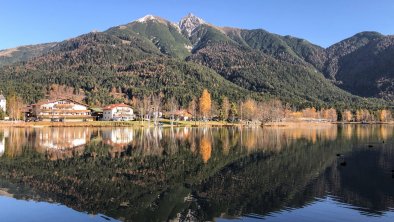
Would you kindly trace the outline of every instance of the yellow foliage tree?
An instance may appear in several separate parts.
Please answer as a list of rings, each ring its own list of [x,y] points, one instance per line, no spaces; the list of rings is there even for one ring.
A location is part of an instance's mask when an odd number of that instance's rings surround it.
[[[346,110],[344,110],[342,114],[342,117],[343,121],[350,122],[352,120],[353,116],[351,112],[352,111]]]
[[[386,122],[391,120],[391,112],[388,110],[380,110],[378,114],[379,114],[379,121],[382,122]]]
[[[7,106],[9,117],[13,120],[19,120],[23,118],[22,111],[24,104],[23,106],[23,101],[21,98],[14,94],[11,94],[7,99],[8,104]]]
[[[211,110],[212,105],[211,96],[207,89],[204,89],[202,94],[199,100],[199,106],[200,114],[205,118],[209,117]]]
[[[247,99],[242,105],[243,113],[244,117],[249,120],[257,119],[258,117],[256,112],[257,110],[257,106],[256,102],[252,99]]]
[[[313,107],[311,108],[307,108],[302,111],[303,115],[303,117],[308,118],[318,118],[318,114],[316,110],[317,109]]]
[[[222,99],[221,110],[221,114],[222,120],[224,120],[228,119],[229,115],[230,107],[230,103],[227,97],[223,97]]]

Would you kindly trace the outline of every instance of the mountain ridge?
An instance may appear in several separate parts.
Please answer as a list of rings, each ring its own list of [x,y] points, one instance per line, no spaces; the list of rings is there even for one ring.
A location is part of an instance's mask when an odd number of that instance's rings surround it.
[[[181,76],[197,84],[196,77],[204,73],[219,81],[224,86],[216,85],[217,89],[212,89],[213,85],[206,82],[198,87],[209,86],[212,91],[223,92],[227,96],[231,95],[229,88],[240,93],[240,97],[250,95],[256,98],[273,96],[298,105],[335,106],[345,107],[350,104],[357,107],[375,103],[384,104],[381,100],[365,100],[352,94],[365,96],[351,87],[353,83],[345,77],[347,73],[353,74],[355,68],[350,64],[354,63],[348,56],[361,52],[369,54],[371,50],[383,52],[390,56],[392,43],[387,36],[371,32],[359,33],[328,48],[324,48],[297,37],[279,35],[260,29],[251,30],[227,27],[217,27],[190,13],[176,24],[157,16],[148,15],[127,24],[115,26],[102,32],[90,33],[57,43],[36,53],[30,53],[31,57],[15,57],[12,62],[0,64],[0,79],[13,85],[21,85],[16,81],[28,81],[37,85],[62,84],[83,89],[88,95],[101,85],[106,90],[119,87],[130,100],[133,96],[140,96],[143,91],[143,85],[134,81],[149,85],[146,74],[156,70],[157,81],[149,80],[155,82],[156,89],[165,89],[169,77],[177,79]],[[394,89],[394,78],[388,78],[381,78],[377,76],[380,88],[367,96],[387,99],[391,102],[392,88]],[[193,97],[193,92],[188,92],[181,97],[184,102]],[[198,75],[186,76],[178,70],[187,70],[190,75],[193,68]],[[383,67],[390,62],[381,62],[377,56],[375,64]],[[177,75],[169,74],[168,64],[172,64],[170,69]],[[176,89],[172,87],[168,92],[174,94]],[[80,83],[74,83],[72,78],[79,79]],[[100,72],[104,79],[95,77]],[[215,92],[216,100],[221,97]],[[37,98],[43,95],[36,92]],[[156,64],[152,61],[163,61]],[[162,74],[164,79],[159,79]],[[225,85],[228,89],[222,89]]]

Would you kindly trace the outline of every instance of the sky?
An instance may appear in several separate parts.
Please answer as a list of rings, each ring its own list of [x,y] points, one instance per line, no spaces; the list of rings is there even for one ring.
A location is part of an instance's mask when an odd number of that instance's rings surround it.
[[[282,35],[289,35],[306,39],[315,44],[326,47],[362,31],[377,31],[384,34],[394,34],[394,0],[388,0],[243,0],[124,0],[0,0],[0,49],[12,48],[17,46],[50,42],[65,40],[94,30],[103,31],[111,27],[131,22],[147,14],[153,14],[175,22],[179,20],[190,12],[217,26],[226,26],[250,29],[262,28],[270,32]]]

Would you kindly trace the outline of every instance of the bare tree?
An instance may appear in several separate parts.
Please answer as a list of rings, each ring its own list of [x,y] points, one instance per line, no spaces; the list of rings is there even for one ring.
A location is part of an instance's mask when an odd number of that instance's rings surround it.
[[[151,101],[151,97],[149,96],[142,96],[144,97],[140,100],[136,100],[138,101],[137,104],[138,104],[139,114],[143,124],[146,118],[150,121],[150,113]]]
[[[227,97],[223,97],[222,99],[221,110],[221,117],[223,121],[228,119],[229,117],[230,107],[230,103]]]
[[[7,107],[9,116],[13,121],[22,119],[22,112],[23,104],[23,100],[15,94],[11,94],[8,98],[8,105]]]
[[[171,116],[171,125],[173,125],[173,122],[175,118],[175,113],[179,108],[179,104],[175,97],[171,97],[168,102],[168,108],[170,112]]]
[[[158,119],[160,114],[161,98],[160,94],[156,95],[153,95],[151,99],[152,108],[154,120],[154,125],[157,126],[158,124]]]
[[[192,115],[192,119],[195,119],[196,118],[197,110],[197,103],[195,98],[193,98],[192,101],[191,100],[188,106],[188,110],[191,115]]]

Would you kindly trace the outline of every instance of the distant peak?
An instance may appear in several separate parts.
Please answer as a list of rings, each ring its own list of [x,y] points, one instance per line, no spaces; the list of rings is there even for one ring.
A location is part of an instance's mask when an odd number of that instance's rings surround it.
[[[136,20],[136,22],[144,23],[150,21],[155,21],[162,22],[166,23],[167,21],[160,17],[148,14],[148,15],[145,16]]]
[[[202,19],[198,17],[191,13],[188,14],[188,15],[181,19],[180,23],[179,21],[179,26],[181,30],[186,32],[189,37],[190,37],[193,31],[198,27],[203,24],[206,24],[206,22]]]
[[[149,14],[145,16],[136,20],[138,22],[145,22],[150,20],[154,20],[155,18],[155,16]]]
[[[384,36],[384,35],[378,32],[372,31],[363,31],[365,32],[361,32],[354,35],[356,37],[362,37],[373,38],[380,37]]]
[[[193,13],[189,13],[184,17],[196,17]]]

